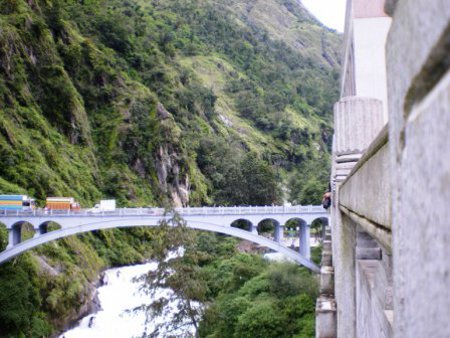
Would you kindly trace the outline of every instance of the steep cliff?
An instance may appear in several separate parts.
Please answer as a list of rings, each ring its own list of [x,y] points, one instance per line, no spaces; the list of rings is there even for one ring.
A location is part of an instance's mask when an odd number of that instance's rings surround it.
[[[303,170],[311,163],[319,167],[328,153],[330,129],[330,105],[336,94],[336,45],[339,38],[312,18],[302,6],[293,1],[235,1],[224,4],[205,1],[185,1],[145,2],[136,0],[84,1],[62,1],[16,0],[1,3],[0,80],[0,150],[4,159],[0,165],[0,190],[5,192],[24,191],[41,199],[49,195],[73,195],[86,205],[104,195],[116,196],[122,205],[151,204],[166,199],[180,205],[221,202],[212,197],[219,187],[204,171],[196,159],[202,139],[215,138],[236,143],[236,156],[252,150],[278,173],[277,182],[316,174]],[[307,196],[292,191],[288,197],[297,202],[308,202]],[[162,108],[170,118],[161,117]]]

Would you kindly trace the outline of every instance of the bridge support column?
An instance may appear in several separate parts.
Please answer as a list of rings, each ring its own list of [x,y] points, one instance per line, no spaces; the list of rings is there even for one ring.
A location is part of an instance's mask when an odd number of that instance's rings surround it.
[[[8,244],[6,249],[10,249],[11,248],[15,245],[21,242],[21,228],[19,227],[14,227],[9,229],[8,230]]]
[[[39,237],[42,233],[41,234],[41,229],[39,228],[35,228],[35,230],[34,228],[35,232],[33,236],[33,238],[35,238]]]
[[[300,241],[299,250],[300,254],[304,256],[305,258],[310,259],[310,225],[306,224],[302,224],[300,227]]]
[[[14,241],[14,233],[13,229],[8,229],[8,243],[6,249],[8,249],[12,248],[14,244],[13,245]]]
[[[285,226],[283,225],[278,224],[275,228],[275,233],[274,240],[279,243],[283,240],[284,236],[284,230]]]
[[[258,227],[257,223],[256,225],[252,223],[250,227],[251,227],[251,233],[256,234],[258,234]]]

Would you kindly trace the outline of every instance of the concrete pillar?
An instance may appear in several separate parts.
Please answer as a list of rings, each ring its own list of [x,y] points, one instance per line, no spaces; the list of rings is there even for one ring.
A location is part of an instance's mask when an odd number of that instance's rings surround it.
[[[258,230],[257,229],[258,225],[256,224],[255,226],[252,222],[250,225],[251,231],[252,233],[257,235],[258,234]]]
[[[14,245],[14,231],[11,227],[9,230],[8,228],[8,243],[6,249],[9,249],[13,247]]]
[[[284,236],[284,225],[279,225],[281,224],[277,223],[275,225],[275,233],[274,240],[279,243],[283,240]]]
[[[383,104],[380,100],[372,98],[352,97],[344,97],[334,105],[334,127],[335,129],[333,149],[333,159],[334,157],[332,183],[343,181],[364,152],[379,133],[384,125],[383,112]]]
[[[336,208],[333,208],[332,236],[333,242],[332,248],[333,257],[335,292],[337,324],[337,337],[344,338],[356,338],[356,305],[355,282],[355,258],[356,236],[356,225]],[[339,186],[336,193],[339,194]]]
[[[334,295],[334,271],[333,267],[327,266],[323,266],[321,267],[320,276],[320,295],[325,295],[330,296]]]
[[[39,228],[34,228],[35,232],[33,236],[33,238],[37,238],[38,237],[42,234],[41,231],[43,231]]]
[[[321,233],[322,241],[325,241],[326,232],[327,226],[328,225],[323,222],[322,225],[322,229]]]
[[[8,230],[8,242],[7,249],[11,248],[15,245],[21,242],[21,226],[16,226],[9,229]]]
[[[324,296],[320,296],[316,303],[316,338],[332,338],[336,337],[336,304],[334,299]]]
[[[333,261],[335,277],[335,295],[337,310],[337,337],[356,338],[356,309],[355,276],[356,226],[351,220],[341,213],[339,206],[339,186],[346,178],[364,152],[380,132],[384,125],[383,110],[383,103],[377,99],[352,96],[343,98],[334,105],[334,123],[335,133],[333,139],[333,159],[331,183],[332,191],[331,223],[333,243]]]
[[[332,265],[332,248],[331,241],[327,240],[324,240],[323,243],[322,252],[322,256],[321,265],[322,267],[326,266],[331,267]]]
[[[300,254],[304,256],[305,258],[310,259],[310,225],[305,224],[301,224],[303,225],[300,225],[300,243],[299,250]]]

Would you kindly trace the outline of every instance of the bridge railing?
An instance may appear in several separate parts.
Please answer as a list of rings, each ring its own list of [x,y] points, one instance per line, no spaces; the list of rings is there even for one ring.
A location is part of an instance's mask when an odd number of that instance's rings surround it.
[[[175,208],[174,210],[181,215],[240,215],[263,214],[289,214],[312,213],[321,213],[325,210],[320,206],[309,205],[307,206],[298,205],[294,206],[242,206],[224,207],[220,206],[216,207],[197,207]],[[40,208],[32,210],[0,210],[0,216],[46,216],[50,215],[55,216],[128,216],[132,215],[153,216],[163,216],[166,212],[165,208],[118,208],[112,211],[103,211],[92,209],[68,210],[45,210]],[[170,209],[166,213],[171,214]]]

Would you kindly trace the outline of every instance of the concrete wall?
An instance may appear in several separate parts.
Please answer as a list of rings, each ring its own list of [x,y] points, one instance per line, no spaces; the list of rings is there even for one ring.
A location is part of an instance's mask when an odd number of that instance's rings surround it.
[[[372,47],[386,52],[387,99],[379,98],[388,104],[389,124],[377,137],[373,136],[374,126],[370,123],[373,110],[364,109],[356,114],[343,114],[339,106],[347,99],[341,99],[335,108],[335,131],[333,149],[332,181],[334,188],[332,214],[333,256],[337,318],[337,337],[354,337],[450,337],[449,313],[450,306],[450,146],[447,139],[450,134],[450,7],[447,0],[387,0],[385,9],[393,18],[384,49],[380,35],[385,35],[387,26],[379,25],[382,32],[371,32],[370,26],[387,18],[369,15],[380,11],[380,1],[357,0],[349,2],[346,29],[346,50],[344,64],[342,89],[354,89],[354,95],[358,95],[358,88],[371,91],[377,96],[373,81],[379,81],[382,76],[371,81],[371,74],[382,68],[378,53],[367,53]],[[358,150],[352,160],[342,151],[348,143]]]
[[[449,313],[450,306],[450,149],[448,140],[450,125],[450,6],[447,0],[421,0],[409,1],[393,1],[393,23],[387,42],[387,56],[390,120],[390,143],[392,180],[393,212],[392,226],[393,232],[395,337],[450,337]]]

